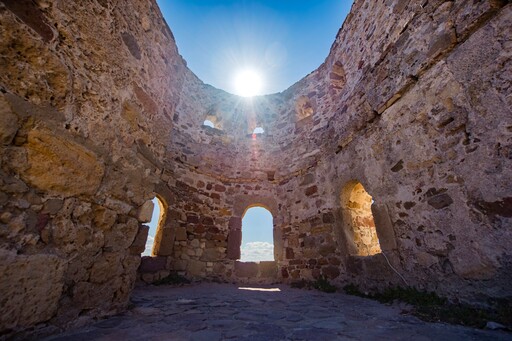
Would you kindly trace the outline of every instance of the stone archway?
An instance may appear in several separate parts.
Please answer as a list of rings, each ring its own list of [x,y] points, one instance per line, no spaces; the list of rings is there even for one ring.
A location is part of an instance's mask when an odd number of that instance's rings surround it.
[[[274,247],[273,222],[274,218],[268,209],[259,205],[254,205],[247,208],[242,217],[242,230],[241,253],[240,261],[244,262],[259,261],[275,261]]]
[[[227,259],[237,260],[241,258],[240,250],[242,238],[242,218],[247,210],[253,207],[262,207],[268,210],[272,215],[274,219],[273,240],[274,238],[274,259],[276,260],[280,259],[282,246],[281,233],[276,227],[276,223],[278,207],[276,200],[272,197],[256,196],[240,196],[234,199],[233,215],[230,219],[229,224],[228,244],[227,255]]]

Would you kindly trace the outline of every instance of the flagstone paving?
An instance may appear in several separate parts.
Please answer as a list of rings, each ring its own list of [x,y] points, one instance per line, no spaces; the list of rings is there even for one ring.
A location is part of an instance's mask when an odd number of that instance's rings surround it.
[[[338,293],[330,294],[321,292],[295,289],[280,285],[273,287],[273,291],[257,291],[234,285],[205,283],[183,287],[161,286],[149,286],[137,288],[132,295],[132,307],[124,314],[101,320],[91,325],[46,338],[47,341],[82,340],[178,340],[205,341],[232,340],[260,340],[264,341],[279,340],[512,340],[512,334],[500,331],[488,331],[438,323],[428,323],[405,313],[403,307],[396,305],[384,305],[374,301]]]

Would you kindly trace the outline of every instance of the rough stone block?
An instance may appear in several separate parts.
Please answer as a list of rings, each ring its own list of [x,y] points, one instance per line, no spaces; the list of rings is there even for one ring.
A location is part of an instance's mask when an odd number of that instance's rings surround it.
[[[206,267],[206,263],[201,261],[193,260],[189,260],[187,267],[187,271],[190,276],[193,276],[198,277],[204,275],[204,272]]]
[[[139,206],[137,217],[138,221],[143,223],[147,223],[151,221],[154,209],[154,204],[151,200],[147,200],[140,208]]]
[[[242,238],[242,234],[240,230],[232,230],[229,232],[228,239],[227,258],[230,259],[235,260],[240,259],[241,253],[240,247],[241,245]]]
[[[58,135],[55,131],[42,128],[31,130],[28,134],[27,143],[22,146],[26,149],[29,168],[25,170],[26,165],[13,165],[19,170],[22,177],[25,181],[40,189],[50,193],[68,196],[89,195],[96,193],[104,174],[104,167],[102,161],[94,153],[83,146],[72,141],[69,136]]]
[[[258,274],[258,271],[259,267],[257,263],[253,262],[237,262],[239,261],[235,262],[235,275],[238,277],[252,278],[256,278]]]
[[[339,267],[335,266],[327,266],[322,268],[322,275],[328,278],[329,279],[333,279],[337,278],[340,274],[340,270]]]
[[[391,250],[396,249],[397,245],[393,227],[387,208],[385,204],[380,205],[375,203],[371,207],[372,212],[375,226],[381,249],[384,250]]]
[[[202,255],[201,258],[202,261],[207,261],[205,262],[212,261],[217,261],[221,258],[221,254],[217,248],[209,248],[204,250]]]
[[[145,225],[140,225],[136,236],[134,241],[130,247],[130,253],[134,255],[139,254],[139,255],[144,252],[146,245],[147,237],[148,239],[149,226]]]
[[[157,234],[155,237],[154,246],[155,244],[155,251],[158,256],[169,256],[173,255],[174,245],[176,238],[176,229],[169,226],[165,226],[161,231],[157,230]],[[185,234],[186,237],[186,231]]]
[[[66,261],[54,255],[44,254],[25,256],[27,255],[18,255],[14,252],[0,249],[0,271],[1,275],[0,286],[0,298],[2,314],[0,314],[0,330],[28,327],[34,324],[48,320],[55,314],[58,308],[59,299],[61,298],[64,281],[63,277],[66,266]]]
[[[164,270],[166,269],[167,259],[167,257],[161,257],[157,256],[155,257],[154,257],[145,256],[141,257],[141,262],[138,271],[140,273],[155,273],[159,271]]]
[[[90,278],[90,282],[97,283],[104,283],[113,278],[120,275],[123,271],[120,255],[119,253],[104,253],[96,259],[91,269]]]
[[[259,269],[260,277],[267,278],[277,278],[278,269],[277,267],[277,263],[274,261],[261,261],[259,264]]]
[[[0,144],[9,145],[13,140],[16,133],[18,129],[18,118],[16,114],[14,114],[9,104],[6,100],[4,96],[0,96]]]
[[[186,229],[183,227],[177,227],[176,230],[176,234],[175,239],[178,241],[185,241],[187,240],[187,236]]]

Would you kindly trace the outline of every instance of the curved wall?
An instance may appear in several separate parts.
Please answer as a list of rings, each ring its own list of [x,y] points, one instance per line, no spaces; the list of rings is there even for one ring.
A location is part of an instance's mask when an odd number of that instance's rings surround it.
[[[510,298],[511,262],[511,145],[510,47],[512,7],[507,1],[425,1],[356,1],[322,66],[282,93],[245,100],[205,85],[187,68],[155,3],[137,1],[118,7],[114,1],[93,0],[76,3],[61,1],[0,1],[1,162],[0,185],[1,261],[1,301],[6,302],[0,324],[4,333],[17,333],[35,325],[42,334],[71,324],[79,317],[107,315],[126,308],[147,234],[151,206],[146,203],[157,194],[169,209],[158,231],[156,257],[143,260],[141,278],[151,281],[174,270],[193,278],[259,282],[309,280],[323,276],[337,284],[356,283],[367,288],[406,283],[388,266],[388,260],[408,284],[464,299]],[[242,212],[251,204],[264,204],[273,211],[276,263],[257,268],[237,262]],[[383,255],[356,256],[341,192],[356,179],[373,198],[372,212]],[[250,133],[255,126],[263,126],[266,134],[253,138]],[[201,126],[205,118],[213,119],[220,129]]]

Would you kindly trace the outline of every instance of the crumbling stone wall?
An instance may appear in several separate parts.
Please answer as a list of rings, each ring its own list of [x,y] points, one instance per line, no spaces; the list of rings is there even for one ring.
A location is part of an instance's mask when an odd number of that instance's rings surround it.
[[[179,55],[171,33],[154,2],[134,1],[119,7],[110,1],[89,0],[76,3],[59,1],[0,1],[1,179],[0,203],[2,278],[0,285],[5,309],[0,325],[5,334],[36,326],[44,332],[69,325],[78,319],[112,313],[125,308],[147,236],[148,200],[157,195],[168,209],[156,236],[155,257],[145,260],[140,269],[149,281],[176,270],[191,278],[260,282],[310,280],[323,276],[340,285],[353,282],[367,288],[403,283],[390,264],[412,285],[454,297],[483,300],[489,297],[510,298],[511,250],[511,133],[511,35],[512,7],[508,1],[356,1],[322,66],[282,93],[245,100],[201,83]],[[247,207],[257,204],[270,208],[274,218],[275,263],[256,265],[238,263],[240,218]],[[359,254],[342,189],[357,181],[374,200],[371,208],[379,249],[373,238],[367,244],[374,255]],[[216,121],[216,129],[201,125],[206,118]],[[265,128],[264,135],[251,134],[256,125]]]
[[[149,219],[143,203],[152,198],[156,186],[165,186],[163,164],[172,127],[173,110],[186,69],[156,4],[152,2],[130,2],[120,7],[109,1],[1,1],[0,6],[0,226],[0,269],[1,333],[11,334],[36,326],[35,333],[45,333],[91,317],[114,313],[125,309],[134,283],[145,241],[143,223]]]

